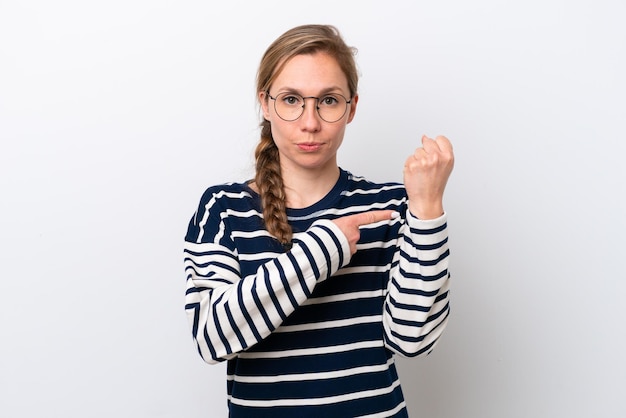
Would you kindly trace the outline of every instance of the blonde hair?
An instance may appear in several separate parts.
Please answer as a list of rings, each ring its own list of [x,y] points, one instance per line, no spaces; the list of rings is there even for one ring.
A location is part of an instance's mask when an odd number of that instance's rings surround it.
[[[275,79],[290,59],[298,55],[311,54],[318,52],[326,53],[334,58],[346,76],[351,98],[357,94],[358,80],[358,73],[354,57],[356,52],[355,48],[347,46],[339,32],[334,26],[326,25],[303,25],[288,30],[273,42],[266,51],[261,60],[257,74],[257,92],[267,92]],[[289,246],[291,242],[293,233],[287,219],[284,186],[280,166],[280,158],[278,149],[273,139],[270,122],[264,118],[261,124],[261,130],[260,141],[255,149],[256,172],[254,180],[260,195],[265,226],[269,233],[274,236],[285,246]]]

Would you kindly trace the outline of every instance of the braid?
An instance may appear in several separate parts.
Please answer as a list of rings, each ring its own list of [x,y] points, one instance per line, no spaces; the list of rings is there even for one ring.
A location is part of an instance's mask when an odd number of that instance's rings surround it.
[[[357,50],[346,45],[335,27],[327,25],[302,25],[289,30],[274,41],[266,51],[261,60],[257,73],[257,86],[256,93],[259,100],[264,96],[266,106],[271,85],[288,61],[297,55],[310,54],[320,51],[330,55],[336,60],[346,77],[351,97],[357,95],[358,73],[354,57]],[[291,244],[293,232],[287,220],[286,209],[286,199],[283,180],[280,167],[279,151],[272,137],[270,122],[264,119],[261,125],[261,139],[255,151],[256,167],[255,183],[261,198],[262,209],[265,226],[269,233],[275,237],[288,249]]]
[[[268,232],[285,245],[291,244],[292,234],[292,230],[287,220],[284,187],[281,173],[278,150],[272,138],[270,125],[268,121],[264,121],[262,125],[261,139],[255,151],[256,169],[255,182],[260,195],[264,221]]]

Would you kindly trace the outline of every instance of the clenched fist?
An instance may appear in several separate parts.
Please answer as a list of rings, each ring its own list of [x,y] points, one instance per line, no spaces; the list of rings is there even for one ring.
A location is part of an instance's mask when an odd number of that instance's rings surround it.
[[[404,183],[409,200],[409,208],[412,214],[420,219],[433,219],[443,215],[443,196],[446,185],[454,165],[454,156],[452,146],[449,140],[443,136],[437,136],[434,140],[424,135],[422,139],[422,147],[416,149],[414,153],[407,159],[404,168]]]

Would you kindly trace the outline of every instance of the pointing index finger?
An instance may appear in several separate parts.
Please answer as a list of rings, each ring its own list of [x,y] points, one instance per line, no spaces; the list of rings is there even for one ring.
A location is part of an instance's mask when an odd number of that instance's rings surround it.
[[[358,226],[362,226],[371,224],[386,220],[394,219],[400,216],[397,211],[389,210],[375,210],[362,213],[355,215],[357,217],[356,221]]]

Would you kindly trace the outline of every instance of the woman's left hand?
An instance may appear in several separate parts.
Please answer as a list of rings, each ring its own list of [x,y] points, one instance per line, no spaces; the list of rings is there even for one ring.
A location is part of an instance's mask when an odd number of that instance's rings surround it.
[[[406,161],[404,168],[404,182],[409,200],[409,208],[412,214],[420,219],[433,219],[443,215],[443,196],[446,185],[454,165],[454,157],[452,145],[445,136],[437,136],[434,140],[424,135],[422,139],[422,147],[416,149],[414,153]]]

